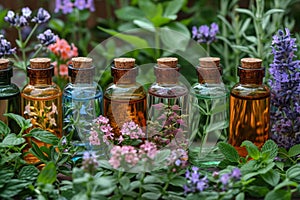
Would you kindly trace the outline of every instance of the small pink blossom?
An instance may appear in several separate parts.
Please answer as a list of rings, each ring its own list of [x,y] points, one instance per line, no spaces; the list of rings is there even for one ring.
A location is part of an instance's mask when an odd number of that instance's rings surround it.
[[[158,110],[162,110],[164,106],[164,104],[162,103],[157,103],[159,104],[154,104],[151,106]]]
[[[130,122],[124,123],[122,127],[121,131],[120,131],[123,136],[127,136],[126,135],[130,137],[130,139],[136,139],[143,138],[145,137],[145,133],[142,130],[135,122],[131,121]]]
[[[130,166],[134,166],[138,163],[139,159],[138,154],[135,148],[131,146],[114,146],[111,150],[111,155],[112,155],[109,161],[109,162],[115,169],[119,167],[120,167],[121,163],[127,164],[126,167],[129,163]]]
[[[30,117],[31,115],[30,103],[28,103],[25,107],[25,109],[24,114],[28,114]]]
[[[157,148],[155,144],[151,142],[147,141],[145,141],[145,143],[140,146],[140,150],[145,152],[149,158],[153,159],[156,156],[157,152]]]
[[[174,111],[179,111],[180,109],[181,108],[177,105],[174,105],[170,108]]]
[[[91,145],[100,145],[100,141],[98,135],[98,134],[95,130],[91,130],[90,133],[90,135],[89,140]]]
[[[50,123],[50,126],[57,126],[55,118],[50,118],[50,122],[49,120]]]
[[[52,101],[52,111],[50,112],[57,114],[58,114],[57,107]]]

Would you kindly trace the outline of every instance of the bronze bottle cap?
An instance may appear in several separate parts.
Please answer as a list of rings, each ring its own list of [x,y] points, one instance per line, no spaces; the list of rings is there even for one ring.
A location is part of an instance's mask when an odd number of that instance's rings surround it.
[[[92,62],[93,62],[92,58],[86,57],[74,57],[73,59],[72,57],[72,62],[73,68],[91,68],[92,66]]]
[[[115,68],[122,69],[130,69],[135,67],[135,59],[133,58],[115,58],[114,60],[114,64]]]
[[[241,67],[247,69],[260,69],[262,66],[262,61],[261,59],[253,58],[242,58],[241,61]]]
[[[157,59],[157,63],[160,68],[176,68],[178,63],[178,58],[172,57],[163,57],[165,58],[161,58]]]
[[[47,58],[32,58],[34,59],[30,59],[30,67],[33,69],[46,69],[50,67],[51,63],[51,59]]]
[[[0,58],[0,70],[7,69],[9,64],[9,60],[7,59],[2,58],[1,60]]]

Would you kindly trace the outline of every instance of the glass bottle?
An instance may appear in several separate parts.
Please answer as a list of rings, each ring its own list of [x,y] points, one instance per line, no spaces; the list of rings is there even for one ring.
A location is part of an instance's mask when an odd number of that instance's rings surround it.
[[[13,67],[9,64],[9,60],[7,59],[0,59],[0,120],[2,121],[9,126],[12,131],[12,132],[17,133],[19,132],[19,128],[15,121],[9,118],[4,116],[5,113],[9,113],[20,114],[20,91],[17,85],[11,83],[11,78],[13,75]]]
[[[263,82],[263,80],[265,69],[261,66],[262,60],[254,58],[243,58],[241,61],[241,65],[238,69],[238,74],[240,78],[240,82],[235,85],[231,90],[230,97],[230,113],[229,136],[229,143],[236,148],[241,156],[246,156],[247,152],[245,148],[240,146],[244,140],[252,141],[256,146],[261,147],[268,138],[269,137],[270,119],[270,89]]]
[[[63,106],[64,126],[65,134],[72,134],[73,145],[84,147],[87,149],[89,146],[89,139],[90,125],[96,117],[97,118],[101,113],[102,109],[102,100],[103,96],[101,87],[94,80],[95,72],[95,68],[92,64],[92,58],[84,57],[77,57],[72,59],[72,64],[68,66],[68,71],[70,79],[70,83],[65,86],[63,93]]]
[[[54,134],[60,138],[62,135],[62,93],[60,89],[57,85],[52,82],[52,77],[54,73],[54,67],[50,63],[51,60],[47,58],[34,58],[30,60],[30,66],[27,66],[27,75],[29,78],[29,82],[23,89],[21,93],[21,110],[23,117],[27,119],[31,119],[31,123],[33,124],[32,128],[40,128],[48,131]],[[31,140],[33,140],[39,147],[48,145],[46,144],[31,138],[27,140],[28,144],[24,151],[28,151],[31,146]],[[35,163],[39,161],[34,155],[28,154],[24,159],[29,163]]]
[[[123,124],[132,120],[137,124],[146,132],[146,127],[147,105],[146,93],[142,85],[138,84],[136,81],[136,77],[138,74],[138,68],[135,64],[135,58],[114,58],[114,66],[111,67],[111,71],[113,78],[113,83],[108,86],[104,93],[104,116],[108,118],[115,134],[119,136]]]
[[[191,105],[192,107],[190,116],[192,134],[190,138],[191,143],[189,147],[190,160],[194,165],[206,167],[216,166],[224,157],[217,147],[217,143],[222,141],[226,143],[228,136],[229,115],[228,111],[229,99],[229,92],[222,81],[222,69],[220,65],[220,58],[210,57],[199,58],[199,66],[196,67],[198,78],[198,83],[196,83],[192,86],[191,95]]]
[[[154,141],[162,146],[167,146],[172,149],[177,148],[185,143],[186,143],[186,134],[188,122],[186,117],[184,118],[183,116],[187,116],[188,112],[188,92],[189,94],[187,87],[178,80],[180,75],[179,71],[180,67],[178,64],[178,59],[173,57],[166,57],[157,59],[157,65],[154,66],[154,73],[156,77],[156,82],[151,85],[148,91],[149,95],[148,96],[149,123],[148,124],[148,137],[154,139]],[[177,118],[175,120],[179,122],[174,128],[175,129],[166,128],[165,124],[168,126],[172,124],[174,120],[173,118]],[[158,142],[160,141],[164,141],[164,143]]]

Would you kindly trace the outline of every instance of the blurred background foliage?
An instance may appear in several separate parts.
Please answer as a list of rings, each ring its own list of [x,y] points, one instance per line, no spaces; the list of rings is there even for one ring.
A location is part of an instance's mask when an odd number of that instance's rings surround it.
[[[48,26],[61,38],[65,38],[70,43],[74,43],[78,48],[79,56],[96,55],[101,55],[96,64],[101,75],[100,84],[104,89],[112,80],[108,69],[114,57],[129,56],[136,58],[138,66],[150,63],[155,63],[157,58],[164,56],[174,56],[179,57],[182,75],[192,84],[197,81],[194,69],[198,58],[204,56],[201,44],[195,45],[190,43],[192,26],[208,25],[215,21],[219,26],[220,32],[217,36],[218,40],[212,44],[210,56],[220,57],[224,71],[223,80],[230,87],[238,81],[236,71],[242,57],[255,57],[263,59],[265,68],[272,62],[271,47],[272,36],[280,29],[289,28],[294,36],[300,39],[300,11],[300,0],[294,0],[174,0],[94,0],[96,12],[91,12],[87,10],[75,10],[69,14],[63,14],[62,12],[54,13],[55,5],[55,0],[18,0],[12,1],[0,0],[0,29],[7,39],[13,43],[16,35],[3,19],[9,9],[16,10],[28,5],[32,10],[42,7],[48,10],[53,15]],[[147,84],[154,80],[153,72],[149,77],[150,67],[145,67],[138,77],[141,83]],[[199,55],[192,55],[188,54],[199,51]],[[178,33],[177,37],[172,37],[173,33]],[[114,36],[114,40],[106,40],[112,36]],[[132,31],[137,28],[139,29],[139,33]],[[145,35],[141,34],[140,30],[145,31]]]

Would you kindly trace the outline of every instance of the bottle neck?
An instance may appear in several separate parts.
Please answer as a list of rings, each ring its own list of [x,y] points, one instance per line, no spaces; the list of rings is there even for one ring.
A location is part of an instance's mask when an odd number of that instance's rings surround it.
[[[54,73],[54,67],[52,65],[48,68],[42,69],[34,69],[29,66],[27,68],[27,75],[29,78],[29,84],[32,85],[42,84],[43,85],[52,85],[52,77]]]
[[[265,74],[265,68],[250,69],[246,68],[238,67],[238,74],[240,78],[240,83],[243,84],[254,84],[261,85],[263,82],[263,78]]]
[[[95,74],[95,67],[85,68],[75,68],[71,65],[69,65],[68,70],[68,74],[70,78],[72,84],[92,84]]]
[[[204,83],[213,84],[220,84],[222,80],[221,78],[222,74],[222,68],[220,67],[207,68],[198,66],[199,67],[196,67],[198,78],[198,82],[201,84],[206,84]]]
[[[136,78],[138,74],[138,68],[136,67],[129,69],[124,69],[112,67],[111,70],[111,75],[113,76],[113,80],[114,84],[135,84],[136,82]]]
[[[173,68],[166,68],[158,67],[157,64],[154,68],[154,73],[156,77],[156,80],[157,84],[161,84],[161,85],[165,84],[170,85],[174,84],[178,84],[179,76],[180,75],[179,72],[180,68],[179,67]]]
[[[6,69],[1,69],[0,72],[0,85],[10,85],[11,83],[11,78],[13,75],[13,71],[12,67],[10,67]]]

